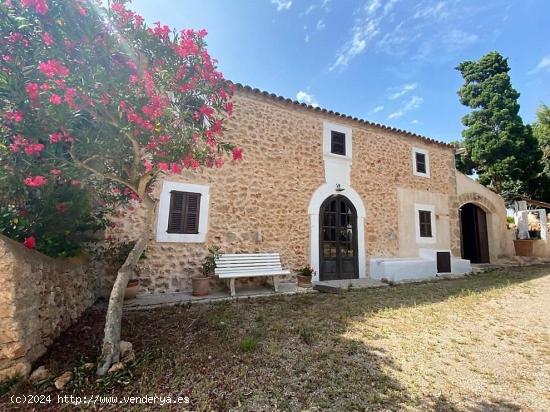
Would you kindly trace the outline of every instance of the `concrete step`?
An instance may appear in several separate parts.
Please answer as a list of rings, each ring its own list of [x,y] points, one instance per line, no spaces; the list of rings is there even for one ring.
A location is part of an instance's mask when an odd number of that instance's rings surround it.
[[[365,279],[347,279],[339,280],[323,281],[313,282],[313,289],[321,292],[330,293],[334,293],[338,294],[343,290],[365,288],[372,288],[388,286],[388,284],[374,279],[367,278]]]

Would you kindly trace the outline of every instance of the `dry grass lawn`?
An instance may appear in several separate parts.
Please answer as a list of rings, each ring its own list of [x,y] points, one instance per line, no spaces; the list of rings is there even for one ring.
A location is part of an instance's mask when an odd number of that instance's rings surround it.
[[[78,366],[95,358],[102,329],[103,308],[94,308],[63,336],[41,362],[59,372],[75,367],[78,376],[65,393],[127,395],[164,394],[190,396],[190,410],[319,411],[376,410],[444,410],[453,411],[550,410],[550,265],[494,271],[461,279],[346,292],[340,295],[321,294],[283,297],[224,304],[175,307],[125,314],[123,338],[134,343],[137,359],[130,368],[98,382]],[[47,384],[36,388],[22,382],[1,398],[5,403],[13,393],[58,393]],[[147,409],[142,404],[134,410]]]

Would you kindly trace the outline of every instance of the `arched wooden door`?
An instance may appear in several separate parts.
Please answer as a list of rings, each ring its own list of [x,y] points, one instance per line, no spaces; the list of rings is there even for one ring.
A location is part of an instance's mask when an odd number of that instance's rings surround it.
[[[460,208],[461,240],[461,244],[462,258],[470,260],[473,263],[489,263],[489,248],[488,243],[487,220],[485,211],[478,206],[472,203],[467,203]]]
[[[345,196],[339,195],[335,195],[326,199],[321,206],[320,213],[320,237],[319,244],[320,250],[319,275],[321,281],[327,280],[350,279],[358,278],[357,217],[357,213],[355,208],[351,202]]]

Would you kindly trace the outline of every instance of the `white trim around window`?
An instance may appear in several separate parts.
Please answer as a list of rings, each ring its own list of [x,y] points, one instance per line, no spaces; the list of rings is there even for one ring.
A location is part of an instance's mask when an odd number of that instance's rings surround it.
[[[421,244],[436,243],[436,225],[435,206],[426,204],[415,204],[415,210],[414,208],[415,218],[415,224],[416,242]],[[426,211],[430,212],[431,224],[431,237],[420,237],[420,224],[419,211]]]
[[[332,123],[324,121],[323,124],[323,157],[332,157],[342,159],[346,159],[351,161],[352,157],[352,128],[339,124]],[[345,148],[346,152],[345,156],[332,153],[331,150],[331,132],[334,131],[346,134],[345,135]]]
[[[430,158],[429,153],[427,150],[418,148],[413,146],[412,151],[412,157],[413,175],[421,177],[430,178]],[[417,171],[416,154],[417,153],[424,154],[425,156],[426,168],[426,172],[424,173]]]
[[[159,203],[156,233],[156,242],[205,243],[208,224],[209,206],[209,186],[176,182],[164,181],[162,187]],[[169,215],[171,191],[177,191],[197,193],[201,194],[199,216],[198,234],[189,234],[167,233]]]

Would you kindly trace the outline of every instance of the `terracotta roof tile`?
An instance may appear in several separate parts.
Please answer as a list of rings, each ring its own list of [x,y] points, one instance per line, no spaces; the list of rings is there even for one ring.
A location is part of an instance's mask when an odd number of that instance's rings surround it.
[[[284,102],[289,104],[301,106],[307,109],[329,114],[335,116],[346,119],[355,121],[362,124],[366,124],[375,127],[416,138],[417,138],[426,142],[437,144],[449,148],[455,148],[452,144],[447,143],[408,131],[401,129],[377,123],[374,123],[367,120],[347,115],[320,107],[316,107],[287,98],[255,88],[239,83],[233,83],[236,88],[257,94],[276,100]]]

